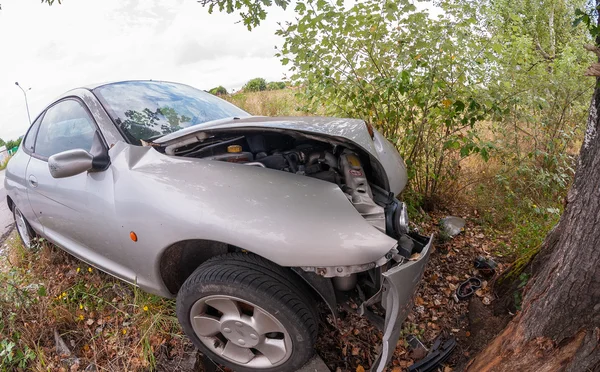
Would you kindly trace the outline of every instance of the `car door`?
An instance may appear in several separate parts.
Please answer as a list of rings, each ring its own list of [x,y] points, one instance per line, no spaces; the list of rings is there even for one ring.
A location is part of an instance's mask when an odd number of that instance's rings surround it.
[[[81,259],[113,275],[130,282],[134,280],[134,274],[122,264],[124,253],[115,232],[115,215],[113,191],[113,174],[111,169],[100,172],[84,172],[71,177],[53,178],[48,168],[48,157],[67,150],[78,149],[91,150],[94,135],[99,129],[83,102],[73,97],[59,101],[46,111],[39,128],[32,156],[26,171],[29,201],[34,212],[43,229],[43,234],[51,241]]]
[[[5,176],[5,187],[8,195],[14,204],[36,232],[40,232],[42,229],[30,205],[27,194],[27,190],[26,169],[31,157],[37,133],[43,114],[41,114],[30,127],[19,149],[11,159],[7,166]]]

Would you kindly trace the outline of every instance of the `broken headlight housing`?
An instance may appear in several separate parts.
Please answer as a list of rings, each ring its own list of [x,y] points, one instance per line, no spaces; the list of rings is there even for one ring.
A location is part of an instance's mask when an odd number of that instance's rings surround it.
[[[401,202],[395,212],[393,218],[395,226],[395,231],[400,235],[407,234],[409,231],[409,221],[406,204],[403,202]]]

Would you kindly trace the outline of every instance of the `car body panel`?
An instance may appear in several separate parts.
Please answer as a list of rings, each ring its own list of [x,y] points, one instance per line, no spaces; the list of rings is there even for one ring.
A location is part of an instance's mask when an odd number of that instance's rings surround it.
[[[61,178],[53,178],[50,174],[47,161],[32,157],[27,169],[28,177],[34,176],[37,180],[37,186],[28,185],[28,195],[33,210],[42,228],[40,232],[49,240],[75,256],[119,278],[131,283],[135,281],[134,270],[121,264],[123,252],[119,240],[114,233],[116,229],[115,220],[112,172],[85,172],[71,177]]]
[[[433,234],[428,240],[416,259],[398,265],[383,273],[383,293],[382,305],[386,310],[383,339],[382,351],[370,370],[380,372],[384,371],[386,365],[390,360],[396,347],[402,329],[402,325],[412,308],[414,296],[422,276],[431,251],[431,247],[433,240]]]
[[[184,138],[198,133],[224,129],[263,128],[297,131],[312,134],[323,135],[344,142],[350,141],[365,150],[377,159],[383,167],[386,173],[390,187],[390,191],[397,195],[404,189],[408,180],[404,162],[393,145],[378,132],[374,130],[374,135],[372,139],[364,120],[354,119],[318,117],[272,117],[252,116],[242,118],[217,120],[185,128],[157,139],[154,143],[165,145],[176,142]]]
[[[192,158],[173,157],[162,154],[150,147],[140,147],[119,142],[110,151],[112,164],[108,171],[114,172],[114,180],[116,217],[124,251],[131,253],[121,259],[129,265],[137,267],[137,280],[139,285],[155,293],[165,289],[155,287],[160,282],[159,265],[160,251],[182,239],[204,239],[228,244],[250,251],[283,266],[334,266],[363,264],[376,261],[397,245],[397,241],[380,232],[360,216],[337,185],[320,180],[280,171],[231,163]],[[134,231],[140,239],[136,242],[129,240],[129,231]]]
[[[26,170],[31,158],[30,156],[23,151],[22,146],[21,145],[17,151],[10,160],[6,168],[5,175],[4,186],[8,196],[10,196],[14,204],[17,205],[23,215],[34,229],[36,231],[41,231],[42,228],[30,204],[27,193],[28,192],[26,176]]]
[[[386,172],[388,178],[390,191],[397,195],[405,188],[408,181],[408,177],[406,167],[404,161],[396,149],[382,134],[375,130],[374,133],[373,143],[379,160]]]

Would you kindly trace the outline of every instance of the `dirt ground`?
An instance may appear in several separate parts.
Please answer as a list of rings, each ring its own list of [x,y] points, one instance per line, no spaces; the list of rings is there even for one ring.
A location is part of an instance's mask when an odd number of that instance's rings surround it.
[[[436,241],[419,290],[415,299],[415,304],[404,325],[404,336],[412,334],[418,337],[428,349],[439,335],[444,339],[454,336],[457,340],[457,346],[448,362],[439,368],[446,372],[462,369],[468,360],[479,350],[505,325],[509,317],[497,318],[492,317],[492,305],[496,299],[491,291],[493,280],[507,265],[509,258],[495,255],[496,245],[508,237],[495,237],[493,244],[476,221],[478,216],[466,210],[456,216],[465,217],[467,223],[463,233],[447,241]],[[360,371],[369,369],[377,354],[376,346],[380,344],[382,334],[366,320],[340,308],[341,314],[337,329],[328,317],[328,322],[321,322],[321,331],[316,350],[332,371]],[[411,351],[405,341],[401,337],[388,370],[397,372],[405,369],[425,355]],[[456,301],[454,298],[455,290],[460,283],[472,276],[482,279],[483,285],[470,300]],[[494,277],[487,277],[474,268],[473,262],[478,256],[491,257],[499,264]],[[422,234],[439,233],[439,220],[448,214],[434,213],[429,221],[423,223],[418,226]]]

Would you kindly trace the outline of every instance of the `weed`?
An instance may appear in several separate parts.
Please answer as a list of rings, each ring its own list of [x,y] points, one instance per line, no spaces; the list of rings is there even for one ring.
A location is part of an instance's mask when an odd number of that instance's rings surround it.
[[[184,337],[176,319],[174,301],[148,294],[135,287],[119,281],[77,260],[43,240],[38,242],[38,250],[25,250],[14,233],[6,242],[5,250],[0,256],[0,282],[5,283],[0,289],[0,349],[0,370],[12,370],[16,368],[46,370],[55,370],[61,367],[60,356],[56,355],[53,333],[55,329],[64,338],[71,351],[85,368],[85,363],[100,365],[109,370],[154,370],[159,363],[157,347],[182,351],[189,343]]]

